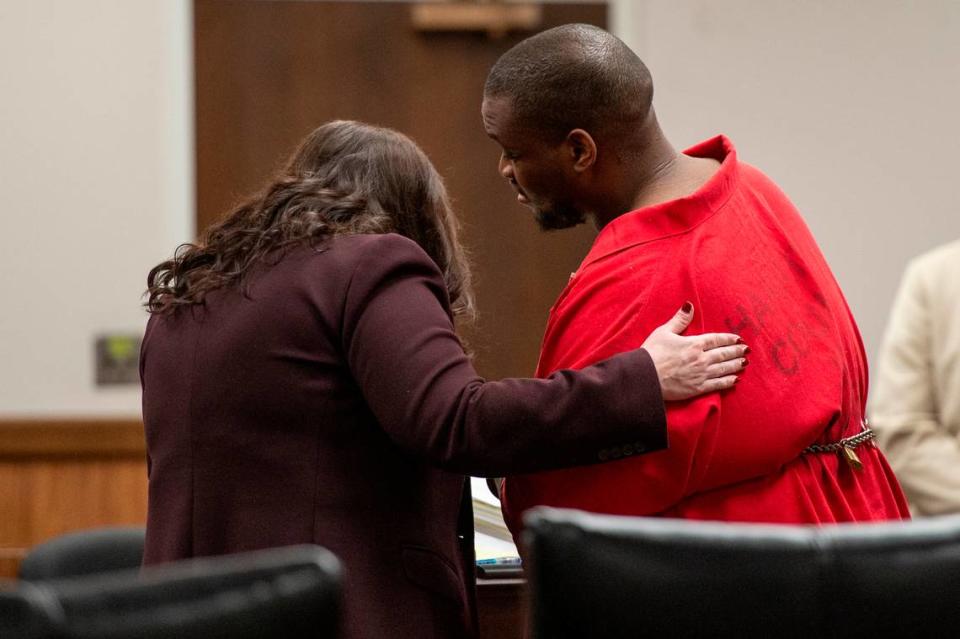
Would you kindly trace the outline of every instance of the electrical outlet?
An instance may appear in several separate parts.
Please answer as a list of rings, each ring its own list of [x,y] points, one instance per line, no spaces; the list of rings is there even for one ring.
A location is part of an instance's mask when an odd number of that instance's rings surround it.
[[[139,384],[139,355],[141,340],[140,335],[120,334],[106,334],[95,337],[95,377],[97,386],[134,385]]]

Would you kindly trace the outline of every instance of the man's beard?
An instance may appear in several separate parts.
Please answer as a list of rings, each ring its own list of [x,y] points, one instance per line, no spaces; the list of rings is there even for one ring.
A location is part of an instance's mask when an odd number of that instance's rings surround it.
[[[535,210],[535,218],[542,231],[558,230],[575,227],[586,222],[586,215],[572,205],[555,203],[546,208],[539,208]]]

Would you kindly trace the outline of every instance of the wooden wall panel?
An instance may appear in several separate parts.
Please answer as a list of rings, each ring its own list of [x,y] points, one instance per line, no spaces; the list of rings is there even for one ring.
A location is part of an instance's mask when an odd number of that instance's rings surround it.
[[[143,427],[139,421],[0,421],[0,578],[15,578],[21,561],[32,546],[68,532],[110,525],[144,525],[146,520],[147,484]],[[524,582],[520,580],[481,580],[478,586],[478,602],[482,639],[521,639],[525,624]]]
[[[19,562],[30,547],[66,532],[109,525],[144,525],[146,520],[147,482],[143,429],[140,421],[0,421],[0,577],[15,577]]]

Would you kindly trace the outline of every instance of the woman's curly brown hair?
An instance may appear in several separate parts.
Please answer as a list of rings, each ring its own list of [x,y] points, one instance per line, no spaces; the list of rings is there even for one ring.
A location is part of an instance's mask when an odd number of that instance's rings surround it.
[[[305,243],[315,243],[337,234],[398,233],[416,241],[442,271],[454,314],[470,316],[474,310],[469,264],[458,239],[458,225],[440,175],[414,141],[395,131],[351,121],[334,121],[317,128],[306,138],[282,170],[262,191],[239,205],[221,221],[211,226],[199,242],[179,246],[172,259],[163,262],[149,271],[146,307],[150,313],[161,314],[182,306],[201,304],[208,292],[229,285],[241,285],[251,267],[278,249]]]

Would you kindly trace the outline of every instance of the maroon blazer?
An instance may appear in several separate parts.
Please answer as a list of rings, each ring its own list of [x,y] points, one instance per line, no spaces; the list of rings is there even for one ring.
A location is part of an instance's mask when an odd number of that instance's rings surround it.
[[[263,264],[251,273],[246,291],[231,286],[210,293],[204,304],[150,317],[143,344],[141,366],[149,477],[149,506],[144,564],[311,542],[331,549],[344,563],[344,637],[464,637],[475,633],[472,538],[466,474],[483,476],[520,473],[595,462],[601,450],[629,443],[650,451],[666,447],[664,410],[655,368],[644,350],[621,355],[579,372],[562,371],[545,380],[483,381],[474,370],[455,333],[440,271],[417,244],[399,235],[338,236],[313,247],[292,248],[274,264]]]

